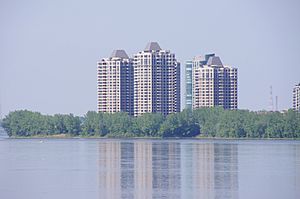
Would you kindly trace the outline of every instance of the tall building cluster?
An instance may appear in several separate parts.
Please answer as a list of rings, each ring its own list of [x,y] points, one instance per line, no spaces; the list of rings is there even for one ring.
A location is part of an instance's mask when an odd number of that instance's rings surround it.
[[[180,111],[180,103],[181,99],[180,90],[180,64],[177,60],[175,54],[167,50],[163,50],[157,42],[150,42],[143,51],[134,54],[131,59],[124,50],[115,50],[109,58],[104,58],[97,62],[98,70],[97,80],[98,84],[98,112],[105,112],[109,113],[122,112],[126,112],[130,115],[138,116],[147,113],[161,113],[166,115]],[[237,109],[237,68],[223,65],[219,57],[214,54],[208,54],[204,56],[198,56],[191,60],[186,62],[186,108],[194,108],[220,106],[226,109]]]
[[[98,63],[98,111],[111,113],[118,112],[126,112],[131,115],[138,116],[145,113],[161,113],[165,115],[181,111],[180,110],[180,63],[176,61],[175,54],[167,50],[162,50],[157,42],[150,42],[143,51],[141,51],[134,55],[133,58],[129,58],[124,50],[117,50],[112,53],[111,57],[102,59]]]
[[[237,72],[237,68],[232,67],[223,65],[220,58],[214,54],[208,54],[204,56],[197,56],[191,61],[186,61],[186,107],[189,108],[213,107],[218,106],[222,107],[225,109],[237,109],[238,105],[237,98],[237,79],[238,81]]]
[[[299,111],[300,113],[300,82],[299,84],[294,86],[293,91],[293,108],[295,111]]]

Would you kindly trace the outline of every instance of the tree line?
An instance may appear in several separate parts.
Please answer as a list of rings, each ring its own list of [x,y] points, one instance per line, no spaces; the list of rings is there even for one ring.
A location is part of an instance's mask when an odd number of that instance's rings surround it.
[[[253,112],[246,110],[225,110],[219,106],[212,108],[202,108],[194,110],[185,110],[181,112],[164,116],[158,113],[147,113],[137,117],[130,116],[126,113],[122,112],[112,114],[106,113],[98,113],[94,111],[89,111],[82,117],[75,116],[71,114],[41,115],[41,113],[24,110],[20,110],[11,112],[3,119],[2,124],[9,136],[45,136],[61,134],[67,134],[71,136],[76,136],[113,137],[207,137],[238,138],[300,138],[300,113],[290,110],[284,113],[276,112]]]

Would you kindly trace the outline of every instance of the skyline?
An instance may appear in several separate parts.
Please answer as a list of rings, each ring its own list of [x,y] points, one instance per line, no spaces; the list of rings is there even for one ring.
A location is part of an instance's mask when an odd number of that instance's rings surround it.
[[[174,53],[169,50],[162,49],[157,42],[149,42],[146,46],[144,50],[140,51],[131,58],[126,53],[124,50],[114,50],[110,57],[101,59],[98,63],[97,95],[98,97],[98,112],[106,112],[110,113],[121,112],[126,112],[130,115],[138,116],[147,113],[159,112],[165,115],[176,112],[180,112],[180,65],[177,61]]]
[[[292,88],[299,83],[300,68],[294,60],[300,56],[300,30],[299,20],[299,2],[293,0],[285,1],[240,1],[232,0],[227,2],[217,1],[206,2],[189,0],[184,2],[170,1],[152,1],[146,2],[134,1],[118,2],[116,7],[116,1],[92,1],[84,3],[66,0],[38,2],[32,1],[13,1],[0,3],[0,24],[3,29],[0,34],[0,102],[3,116],[17,109],[27,109],[48,114],[61,113],[73,113],[77,115],[83,115],[89,110],[97,110],[97,79],[96,75],[97,67],[97,61],[104,57],[108,57],[114,49],[124,49],[130,56],[136,53],[150,41],[157,41],[165,49],[170,50],[176,54],[177,59],[181,64],[181,77],[184,76],[185,62],[200,54],[215,53],[222,57],[223,62],[239,69],[238,92],[238,99],[239,109],[261,110],[268,110],[270,95],[269,88],[273,85],[273,97],[278,96],[279,104],[279,110],[292,108]],[[185,91],[184,79],[181,78],[182,91]],[[144,14],[146,7],[150,15]],[[122,10],[127,10],[126,15],[122,14]],[[185,94],[181,92],[182,99]],[[155,14],[150,11],[155,9]],[[132,25],[137,24],[134,29]],[[165,23],[156,23],[161,21]]]

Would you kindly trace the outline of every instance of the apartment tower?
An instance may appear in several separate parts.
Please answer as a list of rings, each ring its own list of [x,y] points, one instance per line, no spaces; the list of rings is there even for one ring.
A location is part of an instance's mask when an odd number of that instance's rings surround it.
[[[299,84],[294,86],[293,91],[293,108],[295,111],[299,111],[300,113],[300,82]]]
[[[193,91],[192,84],[192,70],[193,62],[191,61],[186,61],[185,78],[186,76],[186,90],[185,97],[186,95],[185,102],[185,108],[188,109],[192,109],[192,89]]]
[[[97,63],[98,67],[97,83],[98,105],[98,112],[105,112],[109,113],[120,112],[126,112],[130,115],[133,115],[134,108],[133,105],[133,96],[134,92],[133,87],[133,60],[129,58],[124,50],[115,50],[109,58],[102,59]]]
[[[221,106],[225,109],[237,109],[237,68],[232,67],[223,65],[220,58],[214,54],[208,54],[203,57],[199,56],[194,58],[192,62],[192,106],[193,108]]]
[[[134,115],[137,116],[146,113],[154,112],[161,113],[165,115],[176,112],[180,112],[180,65],[177,61],[174,53],[172,53],[168,50],[162,50],[157,42],[150,42],[144,50],[134,55],[133,63],[134,71]]]

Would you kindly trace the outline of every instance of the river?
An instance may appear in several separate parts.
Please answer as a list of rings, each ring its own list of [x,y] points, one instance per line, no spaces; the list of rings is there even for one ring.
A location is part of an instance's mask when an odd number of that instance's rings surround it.
[[[198,140],[194,139],[180,140],[111,139],[0,139],[0,199],[11,199],[28,198],[33,199],[103,199],[118,198],[129,199],[154,198],[211,199],[225,198],[236,199],[264,199],[268,198],[277,199],[287,198],[292,199],[300,199],[300,141],[244,140]]]

